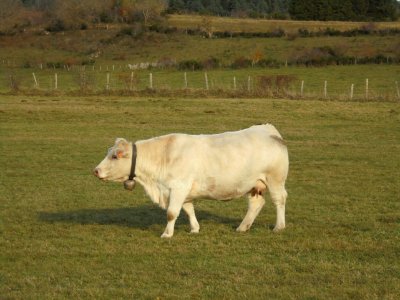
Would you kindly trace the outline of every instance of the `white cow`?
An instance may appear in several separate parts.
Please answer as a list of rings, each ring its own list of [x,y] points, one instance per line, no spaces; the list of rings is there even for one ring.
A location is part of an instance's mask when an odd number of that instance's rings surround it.
[[[126,181],[130,175],[143,186],[146,192],[154,203],[167,210],[167,225],[161,237],[166,238],[173,236],[175,222],[182,208],[188,215],[192,233],[198,233],[200,227],[195,215],[193,204],[193,199],[204,198],[220,200],[227,200],[248,194],[249,204],[247,213],[236,231],[242,232],[247,231],[265,203],[264,192],[268,189],[273,202],[277,210],[277,216],[274,231],[279,231],[285,227],[285,206],[287,195],[285,187],[289,164],[287,148],[281,136],[274,126],[266,124],[254,126],[239,131],[208,135],[171,134],[150,139],[138,141],[133,144],[119,137],[104,159],[94,170],[95,175],[100,179],[121,182]]]

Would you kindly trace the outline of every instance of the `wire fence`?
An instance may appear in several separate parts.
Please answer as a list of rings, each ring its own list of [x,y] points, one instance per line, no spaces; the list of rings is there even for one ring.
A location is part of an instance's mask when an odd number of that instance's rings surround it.
[[[395,75],[376,72],[380,76],[365,77],[374,73],[364,74],[358,70],[352,70],[358,72],[358,76],[351,76],[352,69],[345,70],[346,77],[342,74],[330,74],[330,70],[312,69],[304,69],[308,72],[297,71],[291,73],[291,69],[279,70],[247,69],[239,70],[193,71],[189,72],[165,69],[143,70],[131,70],[126,66],[91,66],[60,68],[29,68],[25,69],[17,68],[0,68],[0,76],[4,77],[0,84],[0,93],[21,93],[40,92],[96,94],[103,93],[139,93],[143,91],[157,93],[190,91],[194,94],[199,91],[203,95],[209,93],[215,95],[219,93],[225,95],[255,97],[264,96],[279,97],[353,100],[371,100],[400,101],[400,80],[395,77],[400,74],[400,69],[397,65],[391,72]]]

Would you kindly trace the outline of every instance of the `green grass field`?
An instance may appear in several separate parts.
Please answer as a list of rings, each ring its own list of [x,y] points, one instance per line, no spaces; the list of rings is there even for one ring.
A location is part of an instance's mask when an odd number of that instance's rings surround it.
[[[368,79],[368,98],[377,100],[394,101],[400,100],[396,85],[400,86],[400,65],[354,65],[352,66],[333,66],[321,68],[292,67],[270,68],[224,69],[196,71],[187,71],[188,90],[194,95],[207,95],[205,81],[205,71],[207,74],[209,83],[210,95],[218,94],[219,90],[228,91],[235,95],[233,81],[235,76],[237,89],[236,94],[241,95],[246,92],[252,97],[260,97],[258,78],[262,76],[289,75],[295,78],[287,90],[288,94],[294,97],[300,96],[301,90],[301,81],[305,81],[303,94],[304,98],[319,99],[324,99],[324,82],[327,81],[327,99],[350,101],[351,84],[354,84],[354,91],[353,100],[365,100],[366,79]],[[68,71],[61,69],[26,69],[0,68],[0,79],[2,76],[4,81],[0,81],[0,92],[6,93],[11,91],[9,76],[13,75],[19,83],[20,90],[26,93],[31,93],[37,91],[44,93],[62,93],[79,92],[81,79],[79,69]],[[85,74],[88,85],[88,93],[99,93],[106,92],[107,72],[110,77],[109,88],[111,92],[119,92],[130,89],[130,81],[131,71],[123,65],[114,65],[114,72],[111,65],[105,65],[87,66]],[[149,75],[152,73],[154,91],[161,95],[165,92],[172,92],[183,93],[184,83],[184,71],[152,69],[151,70],[134,71],[137,80],[132,86],[133,90],[144,90],[150,86]],[[39,84],[38,89],[34,87],[33,71]],[[57,72],[58,90],[54,91],[55,74]],[[250,75],[250,93],[248,93],[248,79]]]
[[[397,299],[400,292],[400,205],[398,193],[400,172],[400,107],[399,103],[272,100],[266,99],[203,99],[104,97],[35,97],[2,95],[0,99],[0,287],[0,299],[114,299],[118,298],[151,299]],[[276,217],[272,203],[268,201],[249,233],[240,234],[235,231],[248,206],[244,199],[224,202],[198,200],[195,204],[201,228],[199,235],[190,234],[187,218],[182,214],[178,221],[174,236],[170,241],[159,238],[166,223],[165,212],[153,205],[140,187],[132,192],[125,191],[121,184],[100,182],[91,173],[116,137],[125,137],[131,140],[144,139],[172,132],[211,133],[240,129],[265,121],[275,124],[287,141],[291,164],[288,181],[287,228],[277,235],[271,231]]]

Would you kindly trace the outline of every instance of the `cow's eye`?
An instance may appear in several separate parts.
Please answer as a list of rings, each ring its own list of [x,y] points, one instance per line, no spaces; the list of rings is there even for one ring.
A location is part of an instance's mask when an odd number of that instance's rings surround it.
[[[111,156],[113,157],[111,158],[116,160],[118,158],[116,154],[114,154]]]

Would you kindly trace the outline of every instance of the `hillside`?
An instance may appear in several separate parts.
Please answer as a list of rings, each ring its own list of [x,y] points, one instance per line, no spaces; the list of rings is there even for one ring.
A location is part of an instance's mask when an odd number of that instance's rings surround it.
[[[400,22],[377,23],[294,21],[275,21],[231,18],[170,15],[162,27],[154,27],[147,31],[134,25],[110,24],[92,26],[85,30],[73,30],[50,33],[39,27],[32,28],[11,36],[0,36],[0,61],[6,64],[16,66],[30,66],[51,63],[67,64],[108,63],[133,63],[164,60],[176,61],[193,60],[203,61],[211,57],[216,58],[223,65],[229,65],[241,57],[251,59],[256,51],[264,59],[276,60],[282,63],[297,59],[303,55],[309,55],[315,48],[330,47],[341,55],[360,57],[373,57],[377,55],[394,58],[399,55]],[[217,37],[218,32],[240,32],[248,35],[224,38]],[[208,29],[214,33],[211,39],[205,39],[203,34]],[[365,30],[349,36],[339,34],[359,29]],[[271,33],[272,37],[266,38],[261,35]]]

